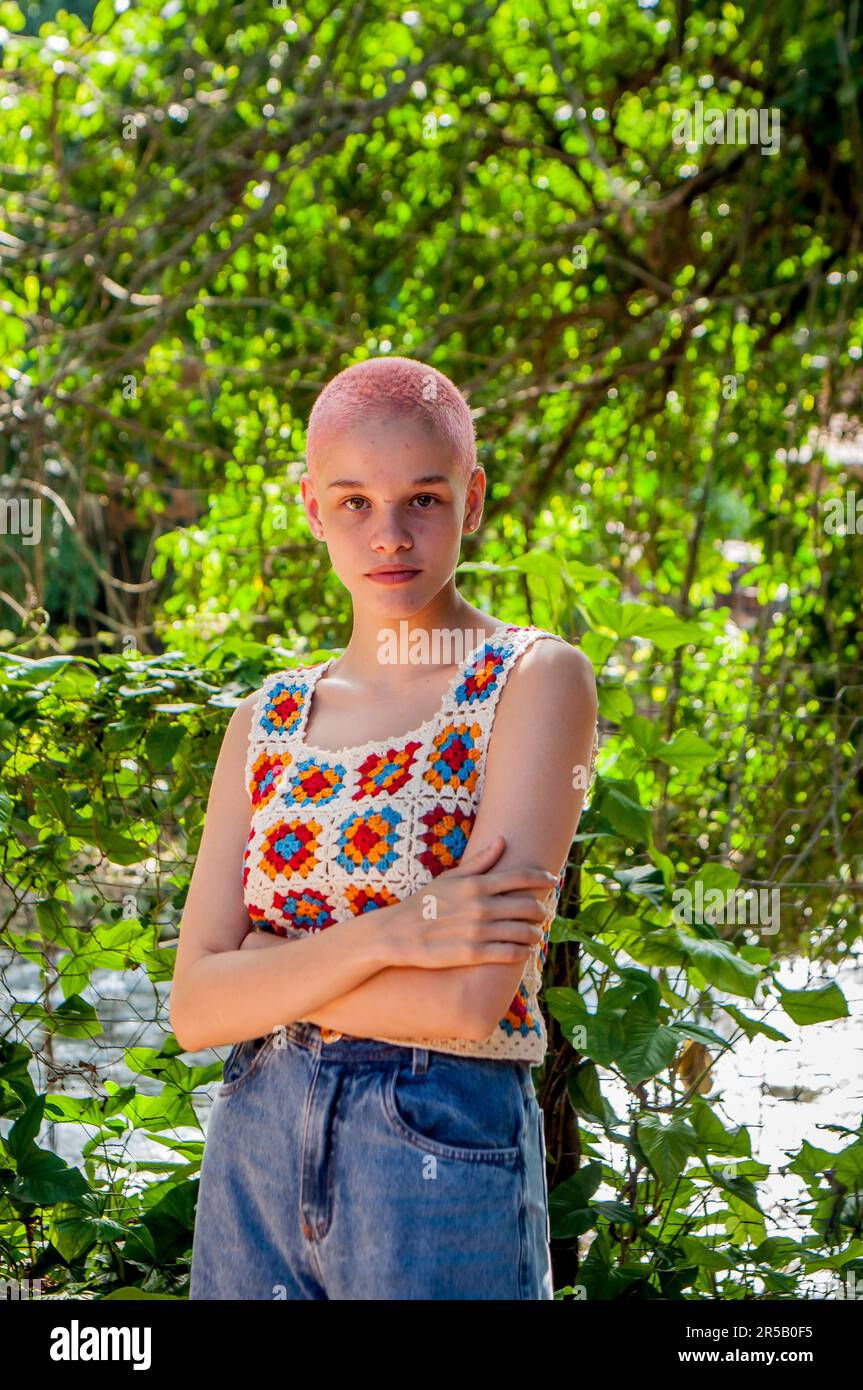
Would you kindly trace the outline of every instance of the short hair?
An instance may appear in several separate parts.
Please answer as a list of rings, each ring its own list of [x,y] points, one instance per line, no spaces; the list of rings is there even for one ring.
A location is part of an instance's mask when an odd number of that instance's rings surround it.
[[[388,419],[407,417],[426,425],[448,448],[467,487],[477,461],[473,419],[465,398],[448,377],[438,369],[414,359],[400,356],[386,356],[363,360],[341,371],[326,384],[315,401],[309,419],[306,444],[306,461],[309,472],[337,437],[366,418]]]

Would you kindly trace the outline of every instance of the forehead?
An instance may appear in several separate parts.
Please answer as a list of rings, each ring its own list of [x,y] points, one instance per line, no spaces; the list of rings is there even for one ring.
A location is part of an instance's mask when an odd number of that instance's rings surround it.
[[[421,480],[429,484],[432,480],[452,482],[457,472],[449,447],[427,423],[403,417],[389,418],[368,418],[355,422],[333,434],[318,455],[318,477],[329,487],[339,480],[358,482],[415,483]]]

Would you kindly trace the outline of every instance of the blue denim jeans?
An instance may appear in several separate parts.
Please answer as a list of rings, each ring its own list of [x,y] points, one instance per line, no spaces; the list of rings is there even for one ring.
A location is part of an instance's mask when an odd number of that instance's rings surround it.
[[[235,1046],[226,1060],[209,1119],[202,1164],[192,1256],[190,1299],[441,1300],[552,1300],[544,1124],[527,1062],[477,1059],[347,1036],[326,1044],[316,1024],[295,1023]]]

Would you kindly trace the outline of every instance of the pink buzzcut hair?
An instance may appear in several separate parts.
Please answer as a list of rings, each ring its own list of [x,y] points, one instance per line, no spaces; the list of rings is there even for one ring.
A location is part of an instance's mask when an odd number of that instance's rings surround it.
[[[336,438],[366,418],[389,419],[407,417],[426,425],[447,448],[467,486],[476,462],[476,446],[473,419],[465,399],[450,379],[439,370],[415,359],[398,356],[387,356],[363,360],[341,371],[326,384],[315,401],[309,418],[306,446],[306,463],[310,474]]]

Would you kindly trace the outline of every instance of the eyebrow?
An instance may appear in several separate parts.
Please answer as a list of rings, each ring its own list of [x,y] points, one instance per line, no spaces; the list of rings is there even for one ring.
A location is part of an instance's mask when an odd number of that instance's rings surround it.
[[[435,474],[433,475],[426,475],[413,479],[409,486],[415,486],[442,483],[448,484],[451,480],[445,475]],[[343,478],[332,481],[327,485],[328,489],[343,487],[362,488],[367,485],[361,480]]]

